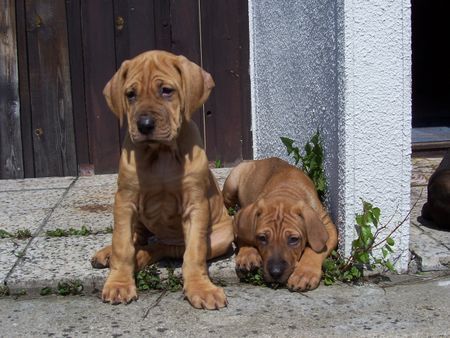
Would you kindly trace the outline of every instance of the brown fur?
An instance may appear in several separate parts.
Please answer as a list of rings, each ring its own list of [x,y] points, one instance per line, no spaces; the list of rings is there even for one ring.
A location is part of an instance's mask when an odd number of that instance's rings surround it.
[[[450,230],[450,149],[445,155],[439,166],[430,178],[427,188],[428,192],[427,200],[422,209],[422,216],[432,221],[438,227],[443,229]]]
[[[317,288],[321,278],[323,261],[337,245],[337,233],[336,228],[320,201],[312,181],[300,170],[277,158],[244,162],[232,170],[224,185],[223,195],[226,207],[231,207],[237,204],[242,208],[235,217],[234,230],[239,251],[236,257],[236,269],[239,275],[262,266],[265,280],[271,282],[286,283],[290,289],[303,291]]]
[[[198,129],[191,119],[192,113],[206,101],[214,84],[211,76],[195,64],[183,57],[160,51],[150,51],[124,62],[103,91],[110,108],[121,120],[126,117],[128,124],[128,132],[123,145],[119,168],[118,185],[114,206],[114,226],[112,244],[97,252],[92,260],[93,267],[110,267],[110,273],[102,291],[102,300],[113,303],[127,303],[137,298],[134,276],[134,272],[165,257],[183,257],[184,295],[195,308],[215,309],[226,306],[227,302],[223,290],[212,283],[208,276],[206,260],[226,253],[233,239],[232,222],[226,211],[218,186],[208,167],[208,162]],[[151,115],[155,123],[154,131],[147,135],[141,134],[136,125],[141,114]],[[164,96],[162,88],[170,88],[174,91]],[[136,96],[132,98],[125,96],[132,90]],[[157,239],[149,244],[148,239],[152,235]]]

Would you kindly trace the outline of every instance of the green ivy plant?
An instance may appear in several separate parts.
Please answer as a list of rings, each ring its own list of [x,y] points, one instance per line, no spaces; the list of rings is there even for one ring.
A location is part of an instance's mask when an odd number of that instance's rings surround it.
[[[324,202],[325,195],[327,190],[327,186],[325,174],[323,166],[324,155],[322,141],[318,130],[304,146],[304,155],[301,154],[299,148],[293,145],[295,141],[286,137],[281,137],[281,140],[285,146],[289,156],[291,154],[297,166],[301,162],[302,170],[310,177],[314,184],[318,193],[320,200]]]
[[[342,257],[339,253],[335,251],[324,261],[323,268],[324,273],[323,277],[325,285],[333,285],[336,281],[349,282],[354,282],[360,280],[363,275],[363,269],[367,268],[371,270],[380,269],[384,272],[390,271],[395,272],[394,264],[389,260],[389,256],[393,251],[395,243],[391,236],[399,227],[403,222],[396,226],[387,236],[381,237],[386,230],[389,223],[385,225],[380,226],[380,217],[381,213],[380,209],[365,201],[362,201],[363,205],[363,213],[355,216],[358,237],[352,243],[351,255],[347,258]],[[374,254],[374,250],[381,247],[382,257],[378,259]]]
[[[358,237],[352,242],[351,255],[347,258],[341,256],[337,251],[333,251],[330,256],[324,261],[323,268],[324,273],[323,277],[325,285],[331,285],[337,281],[348,282],[354,282],[360,280],[363,276],[363,269],[368,268],[372,270],[379,269],[383,272],[390,271],[395,272],[393,264],[388,258],[393,249],[395,243],[391,236],[406,220],[406,218],[399,224],[386,236],[382,237],[387,230],[389,222],[385,225],[380,226],[380,217],[381,213],[380,209],[363,200],[363,210],[362,214],[357,214],[355,218]],[[286,147],[288,155],[292,155],[296,165],[301,162],[303,171],[311,178],[318,192],[319,197],[323,202],[327,189],[326,178],[324,172],[323,163],[324,155],[322,143],[318,130],[304,147],[304,155],[301,154],[299,148],[293,145],[294,141],[285,137],[281,137],[282,142]],[[378,259],[374,254],[374,249],[381,249],[382,257]]]

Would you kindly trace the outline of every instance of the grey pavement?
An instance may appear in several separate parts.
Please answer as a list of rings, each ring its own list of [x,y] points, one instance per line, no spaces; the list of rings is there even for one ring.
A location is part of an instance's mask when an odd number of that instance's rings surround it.
[[[284,289],[276,290],[240,284],[234,272],[232,255],[210,263],[209,269],[212,279],[225,284],[230,304],[226,309],[210,312],[192,309],[179,292],[165,294],[157,303],[158,293],[142,293],[140,300],[127,306],[113,306],[101,303],[98,295],[108,271],[92,269],[88,260],[95,251],[111,241],[112,209],[116,175],[100,175],[88,177],[67,177],[0,181],[0,229],[14,234],[19,229],[31,231],[32,237],[26,239],[0,238],[0,285],[7,285],[12,294],[27,293],[22,297],[12,296],[0,298],[0,336],[105,336],[222,336],[378,336],[446,336],[450,335],[448,320],[450,312],[450,278],[448,274],[450,258],[450,233],[435,229],[419,216],[421,207],[426,199],[426,182],[441,159],[413,159],[412,204],[418,200],[411,214],[411,249],[414,260],[411,265],[416,275],[391,276],[392,281],[381,284],[368,283],[361,286],[337,285],[330,287],[320,286],[317,290],[304,294],[291,293]],[[80,280],[84,286],[84,296],[38,296],[43,287],[56,287],[59,281]],[[80,229],[87,226],[93,233],[87,236],[49,237],[47,231],[59,229]],[[222,185],[228,169],[214,169],[215,174]],[[153,305],[146,319],[141,316]],[[164,264],[160,264],[161,270],[165,274]],[[174,272],[180,274],[179,267]]]

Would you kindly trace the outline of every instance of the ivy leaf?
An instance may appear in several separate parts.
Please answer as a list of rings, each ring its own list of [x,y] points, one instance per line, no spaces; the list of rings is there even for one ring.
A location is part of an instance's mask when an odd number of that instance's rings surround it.
[[[285,146],[287,150],[289,156],[291,154],[293,150],[293,146],[294,140],[291,139],[286,137],[281,137],[281,140],[282,142]]]
[[[390,237],[388,237],[386,241],[388,245],[393,246],[395,243],[395,241]]]

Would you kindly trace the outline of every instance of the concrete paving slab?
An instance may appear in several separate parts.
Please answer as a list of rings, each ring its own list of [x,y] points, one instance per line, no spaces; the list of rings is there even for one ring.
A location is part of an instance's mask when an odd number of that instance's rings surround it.
[[[112,206],[114,201],[114,197],[116,190],[116,185],[103,185],[88,187],[78,186],[75,184],[70,190],[61,202],[59,207],[76,207],[83,211],[84,210],[91,210],[95,211],[108,210],[112,213]]]
[[[103,186],[102,185],[108,186],[117,187],[117,179],[118,175],[116,174],[103,174],[101,175],[85,176],[79,177],[74,185],[74,186],[78,188],[85,187]]]
[[[3,284],[8,274],[11,270],[21,254],[23,250],[28,242],[28,240],[0,239],[0,285],[4,285]]]
[[[72,182],[77,178],[74,177],[51,177],[47,178],[31,178],[27,179],[7,180],[0,180],[0,192],[7,191],[35,190],[46,189],[65,189],[69,187]]]
[[[437,157],[435,158],[412,158],[412,171],[411,186],[426,186],[430,177],[439,165],[443,157]]]
[[[424,271],[445,270],[449,268],[450,258],[450,254],[449,249],[423,231],[421,227],[416,226],[415,224],[411,224],[410,231],[410,249],[419,259],[420,270]]]
[[[23,229],[21,230],[27,229],[33,234],[35,234],[46,218],[50,214],[52,209],[45,208],[43,209],[38,209],[30,210],[26,209],[21,211],[11,212],[7,210],[0,210],[0,229],[4,230],[10,233],[14,233],[18,230]]]
[[[225,290],[229,303],[228,307],[217,311],[194,310],[183,298],[181,292],[167,293],[161,298],[161,293],[142,293],[139,300],[128,305],[113,306],[103,303],[95,296],[75,296],[65,297],[51,296],[31,298],[27,297],[0,299],[0,307],[6,311],[0,311],[0,326],[5,337],[40,336],[101,337],[107,336],[144,337],[427,337],[448,336],[449,330],[448,319],[450,315],[450,280],[448,276],[425,280],[415,279],[409,282],[389,283],[382,285],[349,286],[345,285],[323,286],[305,294],[293,293],[283,289],[276,290],[243,284],[226,286]]]
[[[220,187],[221,190],[223,187],[223,185],[230,172],[232,168],[213,168],[212,171],[217,180]]]
[[[63,280],[81,280],[83,284],[89,289],[94,289],[99,282],[102,284],[108,270],[93,269],[90,264],[90,257],[100,248],[111,242],[111,234],[106,235],[84,236],[86,237],[75,236],[56,238],[37,237],[33,239],[25,254],[6,281],[8,286],[12,290],[21,289],[25,289],[32,293],[38,291],[45,286],[56,287],[58,283]]]
[[[70,228],[80,229],[83,225],[89,228],[94,232],[104,232],[113,225],[113,210],[114,196],[116,185],[95,185],[91,187],[79,186],[75,184],[70,190],[53,213],[42,230],[39,236],[44,236],[46,231],[58,229],[57,228],[66,230]]]
[[[10,213],[20,213],[26,210],[48,209],[55,207],[57,203],[61,198],[66,190],[64,189],[50,189],[48,190],[28,190],[18,191],[0,192],[0,203],[1,209]]]
[[[72,207],[68,206],[62,207],[61,206],[56,208],[38,235],[41,236],[46,236],[47,231],[58,229],[68,230],[69,228],[80,229],[84,226],[91,230],[94,233],[101,232],[99,233],[104,233],[113,226],[113,220],[112,203],[111,205],[96,209],[92,209],[80,207]]]
[[[421,269],[424,271],[431,271],[435,269],[441,270],[449,267],[450,257],[450,232],[441,230],[435,227],[433,223],[423,218],[421,215],[422,206],[427,201],[427,192],[426,187],[415,186],[411,188],[411,205],[418,201],[413,209],[411,213],[410,249],[418,256],[421,262]]]

